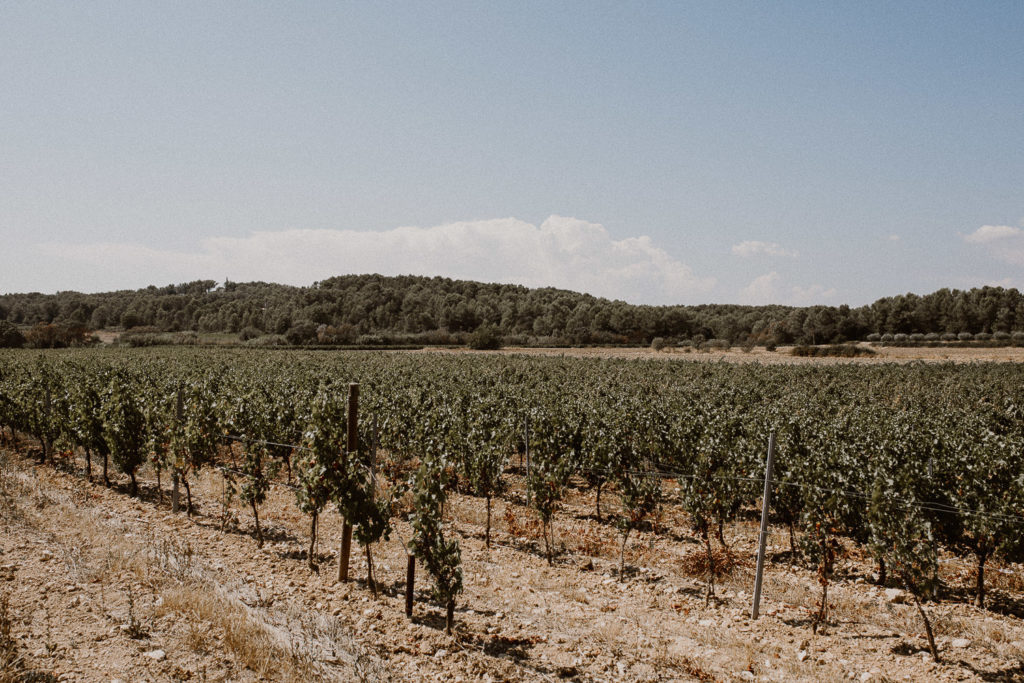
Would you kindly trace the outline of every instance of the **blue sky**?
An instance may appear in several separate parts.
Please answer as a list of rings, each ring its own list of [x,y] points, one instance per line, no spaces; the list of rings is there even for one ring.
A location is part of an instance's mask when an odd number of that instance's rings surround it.
[[[690,3],[199,3],[4,2],[0,15],[0,292],[130,288],[196,279],[268,280],[300,284],[347,272],[419,273],[565,287],[640,303],[866,303],[884,295],[990,284],[1024,287],[1024,2]]]

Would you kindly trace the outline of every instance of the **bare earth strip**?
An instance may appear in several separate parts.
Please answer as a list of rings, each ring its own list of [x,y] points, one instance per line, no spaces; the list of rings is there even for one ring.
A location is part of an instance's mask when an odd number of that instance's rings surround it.
[[[484,501],[457,495],[448,507],[449,531],[461,543],[466,591],[459,599],[454,636],[444,635],[442,610],[430,602],[429,577],[419,574],[415,618],[403,616],[407,524],[399,522],[392,539],[374,548],[374,562],[383,595],[375,600],[366,587],[363,554],[353,548],[353,582],[337,584],[335,554],[341,524],[335,512],[322,518],[319,573],[306,567],[308,519],[296,509],[292,491],[276,484],[261,512],[269,542],[257,550],[247,510],[241,507],[221,508],[222,479],[209,471],[193,489],[199,506],[195,516],[171,515],[166,494],[159,502],[152,473],[143,476],[141,498],[85,481],[76,461],[66,461],[63,470],[33,464],[21,445],[0,454],[0,595],[7,597],[10,632],[21,671],[50,676],[33,680],[120,681],[394,680],[775,681],[903,680],[964,681],[1020,680],[1024,675],[1024,624],[1019,618],[1024,582],[1021,565],[992,567],[992,612],[950,600],[930,605],[944,662],[931,663],[914,606],[890,599],[870,582],[871,562],[854,551],[841,563],[831,592],[833,620],[826,634],[812,635],[809,624],[818,591],[813,571],[790,564],[786,531],[774,530],[760,621],[749,620],[756,521],[750,517],[726,530],[737,567],[719,581],[719,601],[705,605],[700,546],[688,532],[682,511],[669,504],[657,534],[651,529],[633,534],[626,549],[626,577],[617,578],[620,537],[611,523],[595,521],[592,493],[573,488],[554,526],[563,551],[552,567],[542,558],[538,523],[523,503],[519,472],[510,472],[511,494],[495,503],[495,542],[490,551],[483,546]],[[954,562],[943,566],[945,580],[957,591],[970,585],[970,569]],[[607,492],[604,513],[615,512],[615,493]]]
[[[555,357],[640,359],[645,360],[683,360],[701,362],[719,362],[777,364],[866,364],[924,362],[938,363],[945,362],[963,363],[984,362],[1024,362],[1024,347],[974,348],[912,347],[887,347],[861,344],[875,351],[876,355],[853,358],[829,357],[798,357],[790,354],[792,347],[780,347],[774,352],[766,351],[762,346],[746,351],[738,347],[727,350],[717,349],[699,350],[679,348],[668,348],[658,351],[647,348],[591,347],[571,348],[541,348],[511,347],[495,351],[471,351],[463,349],[425,349],[416,353],[475,353],[518,354]]]

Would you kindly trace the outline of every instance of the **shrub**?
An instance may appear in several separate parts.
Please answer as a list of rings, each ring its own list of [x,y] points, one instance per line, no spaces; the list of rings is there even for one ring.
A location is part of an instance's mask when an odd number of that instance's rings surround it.
[[[471,349],[482,350],[491,350],[501,348],[501,340],[500,331],[495,327],[488,325],[480,325],[474,332],[469,335],[468,341],[468,345]]]
[[[4,320],[0,320],[0,348],[20,348],[25,344],[26,340],[24,336],[14,324]]]
[[[957,335],[957,339],[961,341],[970,341],[975,337],[971,333],[967,332],[962,332]]]
[[[940,337],[939,333],[932,332],[925,335],[924,338],[927,341],[931,342],[935,341],[939,341]]]
[[[93,338],[85,327],[80,325],[66,325],[38,323],[25,333],[24,338],[27,345],[33,348],[62,348],[76,346],[85,346],[91,344]]]
[[[351,344],[356,336],[356,330],[354,326],[349,324],[343,324],[339,326],[321,325],[317,328],[317,339],[318,343],[328,345],[334,345]]]
[[[260,337],[263,333],[258,328],[251,326],[247,326],[240,331],[238,336],[240,341],[245,342]]]
[[[993,334],[992,338],[999,341],[1005,341],[1010,340],[1011,336],[1008,332],[1002,331],[998,331]]]
[[[941,335],[941,341],[954,341],[958,338],[956,334],[947,332]]]
[[[881,334],[877,333],[872,333],[866,336],[866,340],[870,342],[879,342],[882,338]]]
[[[360,346],[382,346],[387,345],[388,341],[383,335],[365,334],[359,336],[356,340],[356,344]]]
[[[662,337],[654,337],[651,342],[650,346],[652,350],[657,351],[662,351],[666,346],[666,340]]]
[[[283,335],[271,334],[263,335],[247,341],[244,345],[251,347],[267,347],[284,346],[288,345],[288,342]]]
[[[1024,331],[1016,331],[1012,333],[1011,338],[1016,342],[1024,342]]]
[[[974,339],[978,341],[987,341],[991,339],[992,335],[988,333],[982,332],[974,335]]]
[[[898,333],[893,336],[893,341],[902,343],[907,342],[909,338],[907,334],[903,333]]]
[[[808,346],[804,345],[794,347],[791,351],[791,355],[807,357],[848,357],[871,356],[876,355],[875,351],[867,347],[857,346],[853,344],[835,344],[828,346]]]
[[[883,342],[893,342],[895,338],[893,334],[891,333],[886,333],[881,336],[880,340]]]
[[[287,330],[284,335],[285,339],[291,344],[296,346],[307,344],[315,340],[317,335],[317,326],[311,322],[301,322],[294,325]]]

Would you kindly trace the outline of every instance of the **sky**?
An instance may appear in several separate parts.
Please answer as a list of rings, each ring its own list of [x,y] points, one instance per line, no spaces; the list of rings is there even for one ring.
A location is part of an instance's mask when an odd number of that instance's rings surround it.
[[[347,273],[418,274],[571,289],[635,303],[862,304],[893,294],[990,285],[1024,286],[1024,2],[514,2],[57,2],[8,0],[0,4],[0,292],[108,291],[205,279],[305,284]]]

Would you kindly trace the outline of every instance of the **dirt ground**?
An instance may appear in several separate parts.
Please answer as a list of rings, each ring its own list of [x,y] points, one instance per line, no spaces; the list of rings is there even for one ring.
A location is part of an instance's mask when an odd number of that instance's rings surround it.
[[[595,520],[592,493],[573,488],[554,526],[561,551],[552,567],[544,560],[538,525],[522,499],[517,472],[509,471],[510,493],[494,503],[494,541],[489,551],[484,544],[484,501],[458,495],[448,504],[449,532],[461,545],[466,590],[458,602],[455,633],[445,635],[443,611],[431,601],[429,577],[418,567],[415,618],[404,615],[406,522],[372,551],[381,597],[373,598],[366,583],[363,551],[353,546],[352,582],[337,582],[336,546],[341,522],[333,511],[322,519],[317,573],[307,567],[308,519],[296,509],[292,490],[277,484],[260,512],[268,542],[258,550],[247,509],[222,505],[223,479],[211,469],[193,487],[197,513],[172,515],[166,490],[159,500],[153,473],[144,471],[139,498],[130,497],[124,480],[109,489],[84,479],[81,460],[66,459],[59,468],[36,465],[22,445],[0,451],[0,662],[14,681],[255,681],[262,680],[557,681],[816,681],[865,680],[999,681],[1024,680],[1024,567],[998,565],[989,569],[992,609],[978,609],[966,603],[971,569],[954,561],[942,566],[951,595],[929,606],[943,662],[931,662],[916,609],[899,591],[872,586],[871,562],[854,551],[841,562],[830,592],[831,618],[825,633],[812,634],[810,624],[819,591],[814,571],[792,564],[786,531],[772,530],[760,620],[750,620],[757,523],[753,513],[726,530],[735,566],[717,581],[718,600],[706,605],[702,551],[678,508],[669,503],[658,527],[631,535],[626,548],[624,577],[617,576],[621,537],[611,524]],[[614,491],[602,496],[605,515],[616,508]]]

